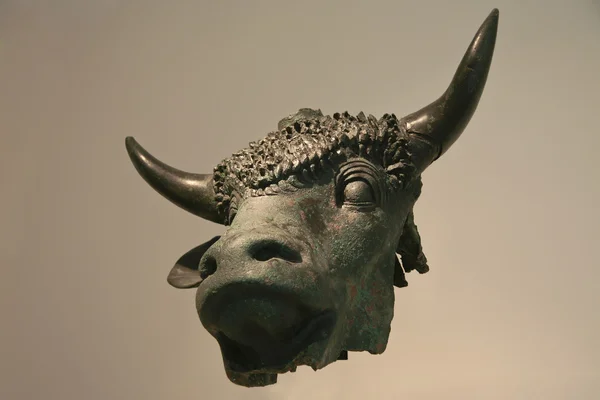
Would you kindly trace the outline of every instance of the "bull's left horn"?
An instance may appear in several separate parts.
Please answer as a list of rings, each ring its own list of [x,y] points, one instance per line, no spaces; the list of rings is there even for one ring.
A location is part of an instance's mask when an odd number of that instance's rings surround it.
[[[477,32],[466,52],[449,86],[442,96],[432,103],[421,109],[403,118],[401,122],[405,130],[411,137],[410,144],[417,168],[421,172],[434,161],[447,151],[450,146],[458,139],[474,114],[485,86],[495,47],[499,15],[498,9],[494,9],[485,20]]]
[[[217,210],[217,204],[215,200],[215,193],[213,188],[212,175],[206,174],[198,174],[186,172],[176,169],[158,160],[149,153],[132,137],[127,137],[125,142],[128,154],[134,166],[143,179],[156,191],[176,205],[189,212],[204,219],[221,224],[224,220]]]

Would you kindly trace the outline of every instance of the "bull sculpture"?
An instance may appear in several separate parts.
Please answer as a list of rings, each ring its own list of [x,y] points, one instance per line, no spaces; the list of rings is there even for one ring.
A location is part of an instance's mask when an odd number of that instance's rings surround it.
[[[340,113],[325,117],[320,110],[304,109],[280,121],[277,130],[221,162],[211,174],[189,173],[170,167],[149,154],[131,137],[126,138],[126,149],[137,171],[150,186],[176,205],[199,217],[228,227],[224,233],[189,251],[176,262],[166,280],[177,289],[196,288],[196,306],[201,323],[220,345],[227,377],[236,384],[248,387],[264,386],[276,383],[278,374],[295,371],[298,365],[307,365],[317,370],[347,356],[347,351],[365,351],[380,355],[386,348],[394,311],[394,287],[407,287],[405,273],[415,270],[422,274],[429,270],[413,215],[413,207],[421,192],[421,175],[425,168],[447,151],[462,133],[475,111],[485,85],[495,46],[499,13],[495,8],[477,31],[445,93],[431,104],[401,119],[387,113],[378,120],[371,115]]]

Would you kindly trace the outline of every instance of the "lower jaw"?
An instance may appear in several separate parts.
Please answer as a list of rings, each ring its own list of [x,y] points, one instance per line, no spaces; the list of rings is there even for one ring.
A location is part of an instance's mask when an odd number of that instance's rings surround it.
[[[227,375],[231,382],[240,386],[249,387],[262,387],[270,385],[277,383],[278,373],[238,373],[230,370],[226,370]]]
[[[312,319],[288,342],[281,344],[276,344],[260,353],[248,347],[238,343],[221,333],[217,334],[216,338],[221,348],[226,369],[228,373],[236,376],[247,375],[268,375],[294,372],[299,365],[308,365],[315,369],[319,368],[321,354],[324,350],[326,340],[330,335],[335,325],[335,314],[329,311],[323,313]],[[265,378],[269,382],[273,377]]]

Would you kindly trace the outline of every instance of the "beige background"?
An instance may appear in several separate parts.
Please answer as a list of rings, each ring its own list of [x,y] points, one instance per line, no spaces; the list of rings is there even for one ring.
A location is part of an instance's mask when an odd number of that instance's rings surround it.
[[[0,400],[208,399],[470,399],[600,399],[600,253],[599,124],[600,97],[600,3],[596,1],[232,1],[0,0],[1,257],[0,296]],[[216,342],[204,331],[195,314],[193,292],[173,290],[165,281],[169,268],[182,253],[222,231],[221,227],[186,214],[154,193],[132,169],[124,148],[124,136],[133,135],[156,156],[181,168],[206,172],[223,158],[275,128],[278,119],[302,107],[317,107],[329,114],[339,111],[407,114],[436,98],[445,88],[476,29],[493,7],[500,7],[500,26],[494,62],[480,106],[467,131],[446,156],[424,174],[424,192],[415,212],[432,270],[427,276],[409,275],[409,287],[398,291],[391,343],[383,356],[355,354],[316,373],[307,368],[282,376],[276,386],[264,389],[244,389],[227,382]]]

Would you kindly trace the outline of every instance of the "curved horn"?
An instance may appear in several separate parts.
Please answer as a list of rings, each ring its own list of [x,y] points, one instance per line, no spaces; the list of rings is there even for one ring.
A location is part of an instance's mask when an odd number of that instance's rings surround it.
[[[223,219],[218,213],[212,181],[212,175],[206,174],[193,174],[176,169],[160,161],[147,152],[133,137],[126,137],[126,144],[127,151],[134,166],[143,179],[155,190],[176,205],[189,212],[202,218],[221,224],[223,223]]]
[[[496,39],[499,14],[498,9],[494,9],[489,15],[478,30],[459,65],[451,83],[442,96],[432,103],[421,109],[403,118],[401,122],[407,132],[411,137],[411,149],[420,172],[445,153],[452,144],[456,141],[468,124],[476,109],[485,86],[493,55]]]

